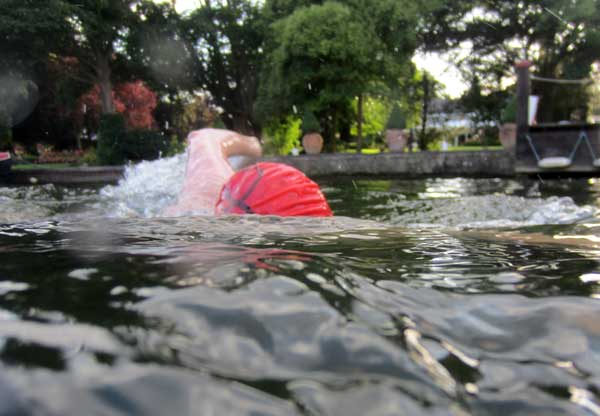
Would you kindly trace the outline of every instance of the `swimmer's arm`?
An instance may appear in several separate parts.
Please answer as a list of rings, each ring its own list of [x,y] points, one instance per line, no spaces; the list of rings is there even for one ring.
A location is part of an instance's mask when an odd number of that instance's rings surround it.
[[[177,204],[167,209],[165,215],[181,215],[187,212],[202,212],[212,215],[221,189],[234,172],[227,160],[230,156],[240,155],[259,158],[262,153],[259,141],[255,137],[244,136],[228,130],[210,129],[202,129],[191,133],[188,137],[188,158],[183,186]]]

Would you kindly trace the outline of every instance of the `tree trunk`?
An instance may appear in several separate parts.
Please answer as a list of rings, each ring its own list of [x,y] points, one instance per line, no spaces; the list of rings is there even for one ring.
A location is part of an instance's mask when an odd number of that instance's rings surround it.
[[[332,153],[336,153],[337,147],[337,135],[338,131],[337,126],[338,117],[337,110],[334,110],[332,122],[332,134],[331,147],[331,151]]]
[[[109,62],[110,56],[109,54],[105,54],[97,53],[97,60],[96,73],[100,90],[100,95],[102,110],[102,114],[108,114],[115,113],[116,111],[112,93],[111,71]]]
[[[363,94],[359,94],[358,100],[357,117],[358,115],[357,124],[357,154],[362,154],[363,136]]]
[[[422,119],[421,130],[419,140],[419,147],[422,151],[426,150],[426,144],[425,140],[428,110],[430,98],[429,95],[429,81],[426,73],[423,76],[423,98],[422,115]]]

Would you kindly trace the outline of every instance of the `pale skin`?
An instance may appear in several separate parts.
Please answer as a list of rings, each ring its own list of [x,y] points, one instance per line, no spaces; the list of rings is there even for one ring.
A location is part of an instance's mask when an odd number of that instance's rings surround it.
[[[183,186],[177,204],[167,208],[165,212],[166,216],[175,216],[187,213],[200,212],[212,215],[219,197],[220,192],[223,186],[235,172],[227,160],[230,156],[245,156],[255,158],[262,156],[262,150],[259,142],[255,137],[245,136],[232,131],[219,129],[201,129],[190,133],[188,137],[188,158]]]

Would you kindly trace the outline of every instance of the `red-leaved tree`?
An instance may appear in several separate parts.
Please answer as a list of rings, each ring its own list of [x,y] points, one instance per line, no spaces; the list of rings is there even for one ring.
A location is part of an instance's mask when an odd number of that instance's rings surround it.
[[[120,84],[113,89],[112,93],[116,111],[124,115],[127,127],[131,129],[149,129],[156,126],[156,122],[153,115],[153,112],[157,105],[157,95],[142,82],[138,80],[136,81]],[[79,124],[83,125],[85,121],[92,124],[94,129],[98,126],[100,116],[102,113],[101,108],[100,89],[97,85],[80,97],[75,117]]]

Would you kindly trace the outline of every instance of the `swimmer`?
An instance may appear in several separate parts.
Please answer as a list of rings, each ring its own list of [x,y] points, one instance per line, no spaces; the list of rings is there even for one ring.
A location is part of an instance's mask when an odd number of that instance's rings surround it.
[[[183,186],[177,204],[168,208],[164,213],[169,216],[177,216],[189,213],[204,213],[209,215],[250,214],[288,216],[331,216],[332,212],[318,185],[306,177],[302,172],[288,165],[277,163],[261,162],[236,172],[232,168],[227,159],[232,156],[246,156],[256,158],[261,157],[262,151],[259,141],[254,137],[245,136],[232,131],[217,129],[202,129],[191,133],[188,137],[188,158]]]

